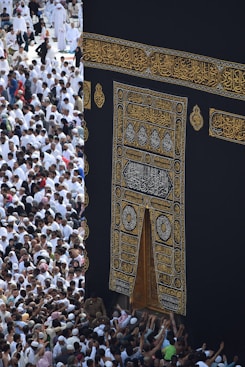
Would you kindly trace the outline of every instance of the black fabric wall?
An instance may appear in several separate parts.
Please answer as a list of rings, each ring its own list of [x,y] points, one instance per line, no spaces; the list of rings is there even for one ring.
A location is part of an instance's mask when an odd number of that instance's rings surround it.
[[[221,340],[225,341],[225,352],[230,359],[235,353],[240,356],[239,364],[245,363],[245,340],[244,336],[245,320],[245,297],[243,275],[245,250],[244,249],[244,223],[245,181],[244,146],[209,137],[208,132],[208,115],[210,107],[238,114],[244,115],[244,102],[174,85],[167,84],[102,70],[85,68],[85,80],[92,81],[92,91],[98,82],[102,85],[106,100],[102,110],[92,104],[92,110],[85,110],[85,117],[89,130],[89,139],[84,148],[89,162],[90,170],[86,180],[90,202],[85,212],[91,232],[87,242],[90,265],[87,275],[87,295],[94,290],[104,298],[108,309],[112,305],[116,295],[108,289],[108,284],[110,261],[110,212],[113,106],[113,80],[180,96],[188,97],[188,117],[194,105],[198,103],[204,118],[204,127],[196,133],[187,120],[186,159],[186,181],[185,192],[186,216],[187,316],[182,320],[186,324],[190,336],[189,340],[193,347],[199,347],[205,340],[211,348],[217,348]],[[218,2],[198,3],[192,0],[187,2],[166,2],[158,0],[150,2],[136,0],[119,2],[108,0],[91,2],[87,0],[84,3],[84,32],[91,32],[152,45],[195,53],[235,62],[244,63],[244,23],[242,17],[242,2],[238,1],[228,4]]]

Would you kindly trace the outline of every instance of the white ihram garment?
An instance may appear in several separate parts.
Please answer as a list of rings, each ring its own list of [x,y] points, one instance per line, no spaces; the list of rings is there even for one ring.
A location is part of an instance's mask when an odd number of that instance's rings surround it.
[[[59,33],[60,29],[62,29],[66,22],[66,11],[62,4],[58,3],[55,8],[53,12],[53,20],[55,37],[58,38]]]

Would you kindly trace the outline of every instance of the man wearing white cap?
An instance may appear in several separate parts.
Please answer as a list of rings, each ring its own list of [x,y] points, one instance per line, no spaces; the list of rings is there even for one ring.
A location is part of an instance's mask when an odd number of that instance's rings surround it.
[[[74,94],[78,94],[79,88],[79,82],[83,82],[83,78],[81,77],[80,72],[78,68],[76,68],[72,74],[71,72],[70,79],[71,86],[74,92]]]
[[[4,254],[5,254],[6,247],[8,246],[8,242],[7,237],[8,236],[7,229],[4,227],[0,227],[0,236],[2,249]]]
[[[68,358],[72,355],[74,354],[74,346],[71,344],[67,344],[65,348],[62,350],[62,354],[58,356],[54,359],[56,364],[56,367],[59,362],[65,363],[64,364],[66,365],[68,361]]]
[[[73,130],[72,128],[72,144],[75,148],[78,145],[83,146],[84,144],[84,138],[83,140],[79,134],[78,128],[74,128]]]
[[[72,331],[72,336],[70,336],[67,340],[67,344],[72,344],[73,346],[75,342],[78,342],[80,345],[79,330],[78,328],[74,328]]]
[[[16,282],[18,282],[18,280],[21,275],[21,273],[19,271],[19,265],[16,263],[15,262],[12,266],[13,281],[14,280]]]
[[[61,362],[58,362],[56,365],[56,367],[65,367],[65,364]]]
[[[35,366],[38,360],[38,356],[37,351],[38,353],[39,343],[36,341],[32,341],[29,347],[27,347],[24,353],[25,353],[25,359],[27,360]]]
[[[66,345],[66,338],[62,335],[61,334],[58,338],[56,343],[53,349],[53,357],[54,359],[60,355],[61,355],[62,351],[62,350]]]

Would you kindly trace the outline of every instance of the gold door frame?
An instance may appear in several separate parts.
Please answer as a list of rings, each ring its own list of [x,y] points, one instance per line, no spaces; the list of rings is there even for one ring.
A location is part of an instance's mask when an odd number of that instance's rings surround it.
[[[111,257],[110,282],[110,289],[130,297],[134,295],[135,283],[139,264],[140,250],[145,209],[149,207],[149,217],[152,243],[151,248],[152,254],[151,271],[154,267],[156,280],[154,285],[154,277],[150,279],[151,285],[146,289],[155,289],[156,299],[154,308],[185,314],[186,310],[185,248],[184,199],[185,136],[186,124],[187,99],[146,89],[114,82],[114,109],[112,187]],[[145,262],[143,269],[147,266]]]

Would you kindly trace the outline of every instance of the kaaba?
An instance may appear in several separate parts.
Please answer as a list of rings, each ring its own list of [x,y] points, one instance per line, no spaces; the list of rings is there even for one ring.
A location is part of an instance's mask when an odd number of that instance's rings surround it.
[[[89,264],[86,274],[86,296],[93,291],[103,298],[109,311],[120,296],[125,297],[136,307],[161,312],[174,312],[178,321],[184,323],[188,332],[190,345],[197,348],[205,341],[210,348],[218,348],[221,341],[225,342],[224,352],[230,362],[236,353],[239,357],[239,365],[245,362],[244,327],[245,294],[242,272],[244,268],[244,233],[245,169],[244,159],[245,129],[244,101],[245,97],[244,28],[242,1],[230,2],[159,1],[85,1],[84,6],[83,60],[85,69],[84,92],[85,119],[87,132],[85,151],[87,165],[86,176],[86,207],[85,214],[89,230],[86,242]]]

